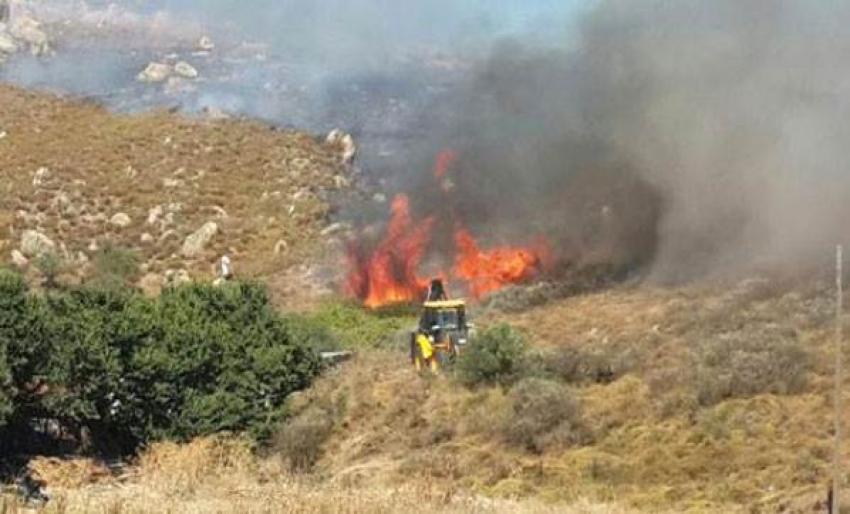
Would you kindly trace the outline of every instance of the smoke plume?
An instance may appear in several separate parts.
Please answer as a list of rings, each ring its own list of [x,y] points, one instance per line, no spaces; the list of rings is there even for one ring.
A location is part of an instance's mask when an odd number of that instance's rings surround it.
[[[21,57],[8,62],[0,77],[28,85],[47,85],[97,97],[119,108],[142,108],[178,102],[188,110],[216,107],[321,132],[339,126],[359,138],[362,171],[391,192],[408,192],[414,217],[424,219],[438,211],[451,213],[435,229],[435,254],[451,246],[451,224],[463,222],[485,246],[521,242],[538,235],[547,237],[562,267],[602,262],[648,270],[658,279],[681,280],[729,272],[746,272],[758,266],[804,266],[814,264],[836,242],[846,242],[844,221],[850,212],[850,174],[845,168],[844,149],[850,127],[850,74],[843,69],[850,52],[850,8],[837,3],[796,0],[643,0],[550,1],[352,0],[157,0],[146,2],[19,2],[61,27],[69,35],[52,64]],[[175,49],[199,68],[204,80],[179,96],[143,89],[133,79],[148,61]],[[201,34],[212,34],[218,46],[211,58],[196,58],[180,49]],[[71,44],[74,34],[84,33],[101,42],[111,27],[125,50]],[[439,180],[431,175],[434,158],[446,149],[456,156]],[[352,217],[386,216],[384,205],[343,212]],[[92,29],[74,32],[66,17]]]
[[[542,231],[561,243],[560,250],[572,261],[607,259],[646,265],[659,280],[683,280],[711,275],[751,271],[756,266],[807,266],[830,254],[832,244],[847,240],[844,225],[850,210],[850,176],[845,163],[850,75],[844,68],[850,44],[844,28],[850,20],[849,8],[794,0],[645,1],[611,0],[600,2],[581,19],[573,47],[545,48],[515,40],[501,41],[441,113],[454,121],[449,131],[435,137],[435,146],[450,145],[459,153],[456,194],[465,220],[497,238]],[[423,179],[417,176],[409,187],[423,189]]]

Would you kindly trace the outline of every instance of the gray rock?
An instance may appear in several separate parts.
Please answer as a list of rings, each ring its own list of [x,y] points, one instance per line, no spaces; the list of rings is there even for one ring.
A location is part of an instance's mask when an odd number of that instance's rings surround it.
[[[164,285],[169,287],[173,287],[177,286],[191,282],[191,278],[188,272],[184,269],[176,270],[170,269],[165,272]]]
[[[174,72],[178,75],[184,78],[191,79],[196,79],[199,75],[198,70],[188,63],[184,61],[180,61],[175,64],[174,68]]]
[[[214,222],[207,222],[199,229],[194,233],[187,237],[182,247],[181,252],[184,257],[188,258],[192,258],[196,257],[202,253],[209,243],[218,232],[220,227]]]
[[[37,21],[31,18],[24,16],[20,16],[15,19],[10,32],[15,38],[29,46],[31,53],[36,56],[47,55],[50,51],[49,39],[46,33],[41,28],[41,24]]]
[[[124,228],[128,227],[132,224],[132,220],[128,214],[122,212],[114,215],[110,218],[109,223],[114,226],[118,228]]]
[[[277,241],[274,247],[274,254],[277,255],[281,254],[287,250],[289,245],[286,241],[281,239]]]
[[[45,167],[38,168],[34,174],[32,185],[36,187],[40,187],[44,185],[52,178],[52,174],[49,169]]]
[[[56,244],[49,238],[40,232],[33,230],[25,230],[21,236],[20,251],[25,257],[31,258],[36,257],[56,251]]]
[[[357,152],[357,148],[353,137],[349,134],[339,129],[333,129],[328,135],[326,139],[326,143],[339,149],[343,163],[348,164],[352,164]]]
[[[159,295],[165,282],[165,278],[159,274],[153,273],[147,273],[138,281],[138,286],[146,296],[154,297]]]
[[[155,225],[164,212],[162,205],[157,205],[149,210],[147,220],[147,225]]]
[[[320,233],[321,236],[328,236],[347,230],[349,227],[345,223],[337,222],[330,225],[323,229]]]
[[[212,52],[215,48],[215,44],[209,36],[203,35],[199,40],[196,46],[198,50],[205,52]]]
[[[28,267],[30,261],[18,250],[16,249],[11,251],[11,257],[13,264],[17,267],[21,269]]]
[[[12,54],[18,52],[18,46],[14,39],[11,36],[4,32],[0,31],[0,53],[8,54]]]
[[[156,83],[165,81],[170,76],[172,69],[168,64],[152,62],[136,77],[138,81],[150,83]]]

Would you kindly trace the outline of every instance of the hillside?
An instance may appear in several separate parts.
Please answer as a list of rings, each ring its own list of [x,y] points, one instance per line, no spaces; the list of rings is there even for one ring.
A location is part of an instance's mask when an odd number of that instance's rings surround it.
[[[269,449],[254,457],[243,452],[241,443],[200,440],[188,445],[159,444],[151,448],[121,477],[95,472],[86,464],[35,461],[32,465],[73,513],[93,503],[110,507],[109,512],[148,512],[145,502],[154,501],[176,512],[214,511],[289,512],[395,512],[401,504],[409,512],[565,512],[588,513],[655,512],[815,512],[826,498],[831,441],[832,302],[828,287],[763,280],[675,288],[623,287],[552,302],[515,315],[489,311],[478,318],[483,326],[511,320],[530,341],[522,376],[510,384],[466,387],[454,373],[416,375],[392,333],[380,348],[361,348],[355,360],[327,372],[309,390],[291,398],[292,416]],[[357,325],[383,326],[379,317],[357,319]],[[556,412],[558,425],[542,425]]]
[[[488,314],[484,322],[511,321],[522,329],[552,378],[566,384],[580,406],[567,439],[534,443],[530,449],[511,441],[509,428],[517,416],[533,417],[544,415],[512,401],[512,390],[498,387],[466,388],[450,377],[417,377],[398,350],[369,354],[320,381],[300,404],[302,415],[313,426],[322,426],[317,416],[331,417],[334,426],[315,468],[318,475],[346,483],[383,485],[425,482],[448,491],[469,490],[496,497],[526,497],[558,502],[615,502],[650,512],[669,509],[705,512],[808,512],[826,497],[831,436],[832,305],[827,290],[752,279],[738,284],[668,289],[624,288],[557,301],[514,316]],[[538,409],[559,409],[557,397]]]
[[[11,262],[13,250],[23,250],[22,256],[31,262],[38,248],[21,248],[25,232],[32,230],[48,238],[54,251],[67,263],[67,281],[79,280],[96,249],[107,243],[134,250],[141,256],[142,285],[154,292],[167,280],[212,276],[215,262],[224,253],[231,255],[237,275],[271,277],[285,272],[314,252],[322,230],[329,226],[329,194],[350,186],[340,151],[307,134],[276,129],[246,120],[192,119],[165,111],[133,115],[115,115],[96,105],[0,85],[0,188],[5,193],[0,200],[0,261]],[[206,225],[205,233],[190,250],[185,244],[188,237]],[[282,297],[289,291],[278,289]]]

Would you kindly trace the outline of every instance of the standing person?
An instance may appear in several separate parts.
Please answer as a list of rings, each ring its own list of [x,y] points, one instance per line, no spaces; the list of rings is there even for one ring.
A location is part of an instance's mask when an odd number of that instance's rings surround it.
[[[233,272],[230,257],[226,254],[221,257],[220,262],[219,272],[220,278],[224,281],[229,281],[233,276]]]

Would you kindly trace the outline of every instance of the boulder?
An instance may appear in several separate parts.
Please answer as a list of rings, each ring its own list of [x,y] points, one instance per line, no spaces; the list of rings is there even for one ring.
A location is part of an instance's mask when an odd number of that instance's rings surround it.
[[[143,292],[143,294],[149,297],[155,297],[159,295],[165,282],[165,278],[159,274],[153,273],[147,273],[139,280],[138,285],[139,289]]]
[[[58,192],[51,201],[51,207],[61,215],[67,215],[72,216],[76,214],[77,212],[73,205],[69,196],[63,192]]]
[[[21,269],[26,268],[29,264],[29,260],[25,257],[21,251],[17,250],[12,250],[11,255],[11,259],[13,264],[17,267]]]
[[[165,276],[163,282],[163,286],[174,287],[191,282],[191,278],[188,272],[184,269],[176,270],[170,269],[165,272]]]
[[[348,230],[349,228],[347,224],[339,222],[337,222],[330,225],[323,229],[320,233],[321,236],[329,236]]]
[[[21,236],[20,251],[25,257],[31,258],[36,257],[56,251],[56,245],[52,240],[42,233],[35,230],[25,230]]]
[[[18,52],[18,46],[15,40],[8,34],[4,32],[0,31],[0,54],[12,54]]]
[[[326,139],[327,144],[337,148],[341,155],[341,159],[344,164],[350,164],[352,163],[357,152],[357,148],[353,138],[351,135],[339,129],[333,129],[328,135]]]
[[[122,212],[114,215],[110,218],[109,223],[114,226],[118,228],[126,228],[132,224],[132,220],[128,214]]]
[[[212,52],[215,48],[215,44],[209,36],[203,35],[199,40],[196,46],[199,51],[206,52]]]
[[[26,16],[20,16],[15,19],[11,29],[11,33],[15,38],[29,46],[31,53],[36,56],[47,55],[50,51],[49,38],[45,32],[41,28],[41,24],[37,21]]]
[[[41,167],[34,173],[32,185],[36,187],[40,187],[44,185],[52,178],[52,174],[49,169],[45,167]]]
[[[285,240],[282,239],[277,241],[274,247],[274,254],[277,255],[281,254],[287,250],[288,250],[289,245],[288,244]]]
[[[218,232],[220,227],[214,222],[207,222],[198,230],[186,238],[181,250],[182,255],[187,258],[193,258],[199,256],[205,249],[209,243]]]
[[[181,77],[189,79],[196,79],[199,75],[198,70],[188,63],[184,61],[180,61],[175,64],[174,68],[174,72]]]
[[[171,73],[171,67],[167,64],[155,62],[151,62],[137,77],[138,81],[150,83],[156,83],[165,81]]]
[[[162,205],[157,205],[149,210],[147,220],[147,225],[155,225],[163,214],[164,210]]]
[[[143,233],[140,237],[140,242],[143,244],[149,244],[153,243],[155,239],[151,234],[147,233]]]

